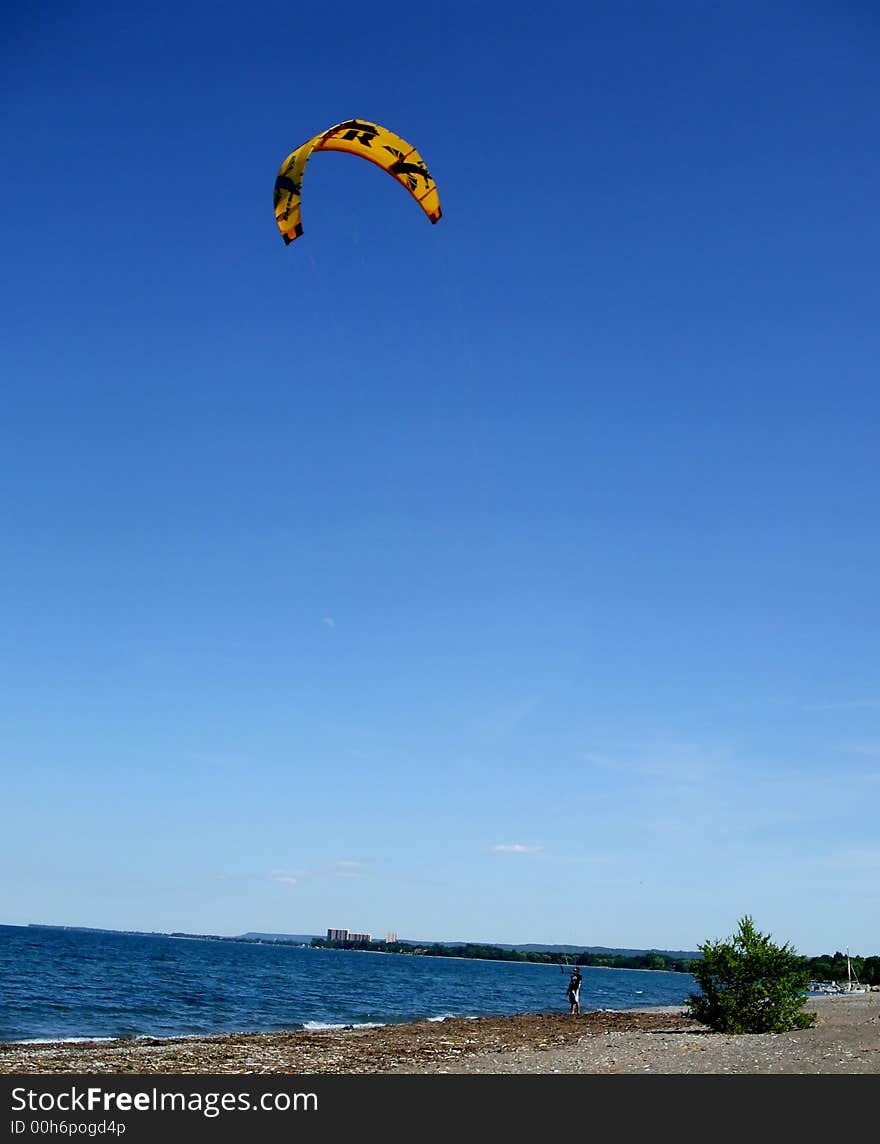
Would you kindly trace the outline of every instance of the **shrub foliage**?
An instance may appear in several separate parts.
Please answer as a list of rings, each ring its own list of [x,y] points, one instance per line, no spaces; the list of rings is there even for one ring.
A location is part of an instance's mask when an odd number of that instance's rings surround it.
[[[689,995],[687,1006],[691,1015],[715,1031],[734,1034],[780,1032],[815,1025],[815,1014],[803,1012],[809,978],[809,965],[788,943],[780,946],[773,943],[769,934],[759,933],[749,915],[740,920],[738,932],[728,941],[707,942],[698,946],[704,957],[694,963],[692,971],[702,993]]]

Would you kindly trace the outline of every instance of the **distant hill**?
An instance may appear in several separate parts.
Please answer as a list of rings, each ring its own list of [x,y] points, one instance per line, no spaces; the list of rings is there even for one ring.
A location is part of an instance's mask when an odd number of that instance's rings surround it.
[[[673,951],[652,947],[648,949],[637,949],[579,945],[525,943],[509,944],[494,942],[452,941],[431,941],[425,940],[415,941],[411,939],[399,938],[401,943],[423,946],[437,945],[444,946],[458,946],[472,944],[485,945],[500,949],[513,951],[567,954],[587,953],[610,956],[642,956],[649,953],[657,953],[667,957],[689,959],[703,957],[698,951]]]
[[[433,939],[416,939],[398,938],[398,943],[422,947],[438,946],[449,947],[479,944],[510,951],[535,952],[558,954],[571,954],[586,953],[610,956],[642,956],[648,953],[657,953],[670,958],[689,959],[697,958],[701,956],[697,951],[674,951],[659,949],[655,947],[648,949],[636,949],[577,945],[524,943],[512,944],[493,942],[476,942],[472,940],[450,941],[437,941]],[[325,936],[324,935],[264,933],[250,932],[238,936],[242,940],[306,944],[310,944],[313,938]]]
[[[555,945],[523,944],[512,946],[499,946],[499,948],[513,949],[530,952],[575,953],[585,952],[593,954],[615,956],[640,956],[650,953],[657,953],[668,957],[679,958],[695,958],[703,956],[697,951],[672,951],[653,947],[649,949],[637,949],[589,946]]]
[[[279,942],[301,944],[310,944],[313,939],[320,935],[304,934],[285,934],[253,932],[249,932],[244,934],[238,935],[239,939],[251,941]]]

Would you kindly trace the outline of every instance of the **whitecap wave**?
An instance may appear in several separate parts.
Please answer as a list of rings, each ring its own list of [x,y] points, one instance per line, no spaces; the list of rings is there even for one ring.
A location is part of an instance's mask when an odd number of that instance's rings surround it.
[[[306,1021],[302,1027],[304,1031],[335,1031],[356,1028],[376,1028],[383,1027],[387,1023],[381,1022],[353,1022],[337,1023],[314,1021]]]
[[[23,1045],[54,1044],[68,1044],[110,1042],[120,1039],[119,1038],[103,1036],[80,1036],[76,1037],[53,1037],[31,1038],[5,1042]]]

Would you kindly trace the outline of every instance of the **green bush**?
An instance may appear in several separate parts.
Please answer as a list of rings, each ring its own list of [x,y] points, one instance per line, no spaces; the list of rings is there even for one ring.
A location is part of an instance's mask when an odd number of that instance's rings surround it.
[[[811,1027],[815,1024],[815,1014],[803,1012],[809,978],[809,970],[806,960],[798,955],[790,945],[776,946],[768,935],[757,931],[751,918],[747,916],[739,921],[739,932],[728,941],[707,942],[699,946],[703,959],[694,962],[692,971],[702,992],[688,995],[687,1008],[692,1016],[715,1031],[735,1034],[780,1032]]]

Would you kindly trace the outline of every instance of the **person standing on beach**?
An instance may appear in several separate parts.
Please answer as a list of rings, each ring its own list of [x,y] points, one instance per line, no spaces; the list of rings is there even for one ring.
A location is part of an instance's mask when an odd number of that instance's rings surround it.
[[[572,971],[567,991],[570,1004],[570,1011],[572,1015],[580,1015],[579,993],[582,977],[579,965],[575,967]]]

